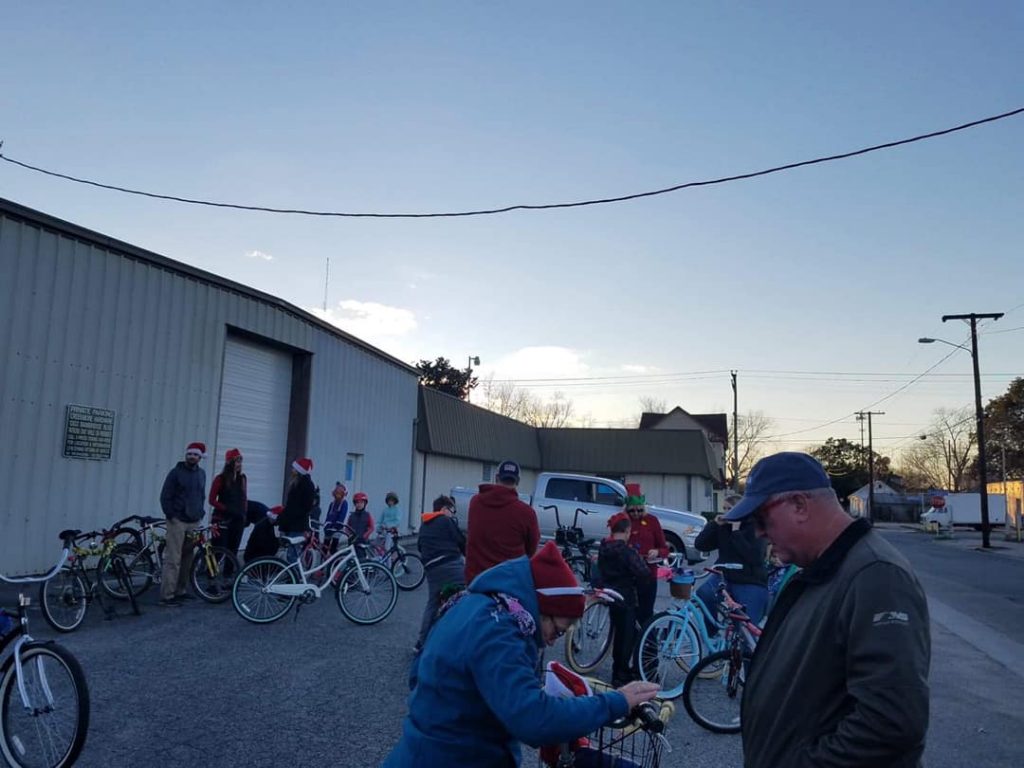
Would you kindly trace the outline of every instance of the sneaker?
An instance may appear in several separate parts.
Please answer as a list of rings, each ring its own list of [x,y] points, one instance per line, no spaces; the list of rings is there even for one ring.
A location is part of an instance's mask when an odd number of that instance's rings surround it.
[[[161,598],[158,602],[158,606],[163,607],[181,607],[182,603],[178,599],[174,598],[164,599],[166,598]]]
[[[181,601],[189,601],[196,600],[196,597],[190,593],[183,593],[175,596],[175,600],[180,602]]]

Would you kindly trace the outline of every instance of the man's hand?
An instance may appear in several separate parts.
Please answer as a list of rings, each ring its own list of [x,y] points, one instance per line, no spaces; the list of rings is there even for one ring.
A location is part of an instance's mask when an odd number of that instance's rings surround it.
[[[654,698],[659,690],[659,685],[655,683],[636,681],[628,684],[617,689],[626,699],[630,710],[642,703],[650,700]]]
[[[724,514],[718,514],[715,518],[715,523],[719,525],[729,525],[731,521],[726,520]]]
[[[646,556],[648,561],[652,561],[655,560],[660,559],[660,553],[658,549],[654,548],[648,551]]]

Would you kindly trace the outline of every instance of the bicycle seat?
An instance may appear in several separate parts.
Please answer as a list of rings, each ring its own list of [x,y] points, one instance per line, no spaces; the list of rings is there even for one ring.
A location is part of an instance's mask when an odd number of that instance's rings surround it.
[[[59,532],[59,540],[64,541],[69,539],[73,539],[79,536],[83,532],[79,529],[67,529]]]
[[[137,518],[142,525],[151,525],[165,522],[165,520],[158,518],[146,516],[142,516]]]

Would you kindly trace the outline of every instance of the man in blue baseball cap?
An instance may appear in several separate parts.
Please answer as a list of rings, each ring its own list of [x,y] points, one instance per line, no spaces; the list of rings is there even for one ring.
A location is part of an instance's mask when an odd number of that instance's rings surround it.
[[[822,465],[806,453],[782,452],[760,460],[748,476],[745,495],[725,516],[729,521],[752,518],[760,536],[768,538],[780,560],[802,567],[779,595],[766,624],[745,681],[742,703],[744,768],[826,765],[920,767],[929,714],[930,627],[925,595],[907,560],[863,519],[852,519],[840,505]]]

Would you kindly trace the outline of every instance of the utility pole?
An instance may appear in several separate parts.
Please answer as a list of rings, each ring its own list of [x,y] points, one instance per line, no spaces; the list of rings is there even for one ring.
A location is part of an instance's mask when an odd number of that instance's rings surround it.
[[[984,412],[981,400],[981,388],[977,336],[977,320],[982,319],[998,320],[1005,313],[968,313],[970,314],[942,315],[942,321],[953,320],[966,320],[970,322],[971,330],[971,350],[973,366],[978,444],[978,458],[980,481],[981,518],[982,528],[982,546],[987,549],[991,547],[990,538],[991,528],[988,503],[987,480],[987,467],[984,430]]]
[[[874,457],[873,448],[872,415],[885,415],[884,412],[861,411],[857,413],[858,419],[863,420],[866,416],[868,427],[868,454],[869,476],[869,485],[867,513],[868,520],[874,522]]]
[[[328,255],[326,259],[326,267],[324,291],[323,310],[326,314],[328,302],[328,295],[330,271],[330,259]]]
[[[731,381],[734,397],[733,420],[733,490],[738,493],[739,487],[739,480],[738,476],[739,472],[738,437],[739,426],[738,423],[738,405],[737,382],[737,370],[731,370]]]

